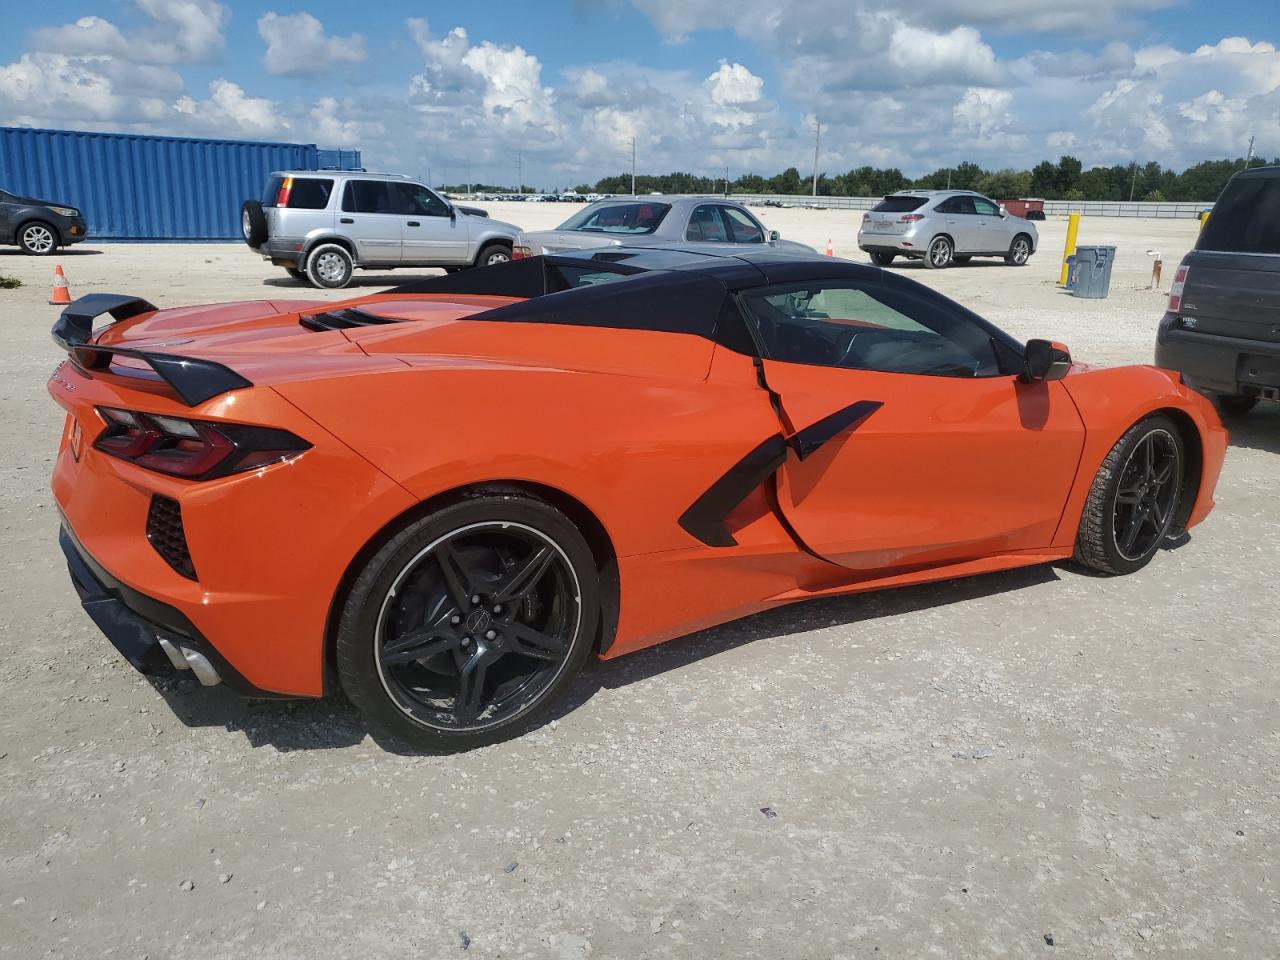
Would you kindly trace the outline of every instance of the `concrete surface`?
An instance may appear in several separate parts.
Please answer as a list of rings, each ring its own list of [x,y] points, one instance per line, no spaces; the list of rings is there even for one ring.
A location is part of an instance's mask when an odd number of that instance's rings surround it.
[[[75,294],[111,290],[142,294],[162,305],[297,294],[296,286],[237,245],[100,245],[41,260],[0,252],[0,269],[28,285],[0,292],[5,374],[0,381],[0,957],[571,958],[1269,957],[1280,949],[1277,795],[1280,791],[1276,574],[1280,569],[1280,411],[1266,408],[1235,425],[1216,511],[1189,539],[1131,578],[1095,578],[1061,565],[781,609],[585,671],[560,719],[517,741],[453,757],[407,756],[383,750],[345,703],[251,704],[179,683],[157,692],[118,657],[79,609],[58,551],[47,478],[62,418],[43,386],[59,356],[47,335],[56,311],[45,303],[54,262],[63,263]],[[903,267],[1020,335],[1066,341],[1079,359],[1100,364],[1148,361],[1164,295],[1145,290],[1148,246],[1165,252],[1165,290],[1195,223],[1088,220],[1081,240],[1121,246],[1109,301],[1077,301],[1054,288],[1063,224],[1043,224],[1044,251],[1023,269],[978,265],[938,273]],[[853,254],[856,224],[848,213],[762,210],[764,220],[791,238]],[[528,228],[553,225],[571,212],[559,206],[490,205]],[[369,291],[398,275],[363,279]]]

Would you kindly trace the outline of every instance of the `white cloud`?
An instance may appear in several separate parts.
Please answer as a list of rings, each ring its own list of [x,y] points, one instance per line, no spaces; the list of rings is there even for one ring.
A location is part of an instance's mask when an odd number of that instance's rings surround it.
[[[263,136],[281,135],[290,129],[290,121],[282,118],[275,104],[269,99],[249,96],[238,84],[224,79],[216,79],[209,84],[209,99],[197,101],[188,96],[181,97],[174,105],[175,111],[190,119],[192,128],[220,132],[232,130],[240,135]]]
[[[86,16],[70,24],[35,31],[31,42],[35,49],[44,52],[83,56],[100,55],[126,58],[135,62],[159,64],[198,63],[212,61],[221,51],[225,42],[223,30],[230,11],[215,0],[134,0],[134,5],[151,22],[136,32],[126,33],[111,22],[96,16]]]
[[[362,62],[366,57],[364,38],[356,32],[347,37],[329,36],[325,34],[323,24],[309,13],[286,15],[268,12],[257,21],[258,34],[268,44],[263,60],[264,65],[271,74],[297,76],[327,73],[337,64]]]

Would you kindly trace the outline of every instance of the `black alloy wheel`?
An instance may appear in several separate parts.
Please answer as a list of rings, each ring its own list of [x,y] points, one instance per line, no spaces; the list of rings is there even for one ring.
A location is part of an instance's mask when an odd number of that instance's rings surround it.
[[[598,616],[597,573],[588,547],[575,527],[553,507],[527,496],[484,497],[456,504],[411,525],[373,558],[348,600],[339,635],[339,670],[345,690],[355,703],[398,737],[429,748],[460,749],[504,739],[527,726],[571,681],[589,652]]]
[[[1075,550],[1075,560],[1103,573],[1121,574],[1134,572],[1146,565],[1173,531],[1185,480],[1184,444],[1178,429],[1167,416],[1158,414],[1133,425],[1113,447],[1100,467],[1085,504]]]

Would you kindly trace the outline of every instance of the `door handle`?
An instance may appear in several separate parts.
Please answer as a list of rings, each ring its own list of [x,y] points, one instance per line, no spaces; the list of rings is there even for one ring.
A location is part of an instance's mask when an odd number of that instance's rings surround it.
[[[343,217],[338,221],[343,224],[353,224],[354,220],[351,218]]]
[[[419,227],[421,222],[417,221],[407,221],[407,226],[412,227]]]

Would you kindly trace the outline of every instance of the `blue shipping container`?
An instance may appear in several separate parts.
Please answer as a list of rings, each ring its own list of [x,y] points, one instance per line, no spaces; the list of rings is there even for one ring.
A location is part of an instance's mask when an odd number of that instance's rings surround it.
[[[322,166],[360,169],[359,150],[318,150],[317,145],[147,136],[127,134],[0,127],[0,188],[16,194],[75,205],[86,217],[88,238],[135,240],[240,240],[240,206],[243,200],[260,198],[268,173],[275,170],[320,168],[322,153],[328,162]]]

